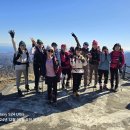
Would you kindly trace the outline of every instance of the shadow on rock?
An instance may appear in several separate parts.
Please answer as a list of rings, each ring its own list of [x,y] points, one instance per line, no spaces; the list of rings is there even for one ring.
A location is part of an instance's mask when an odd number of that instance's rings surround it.
[[[47,97],[47,93],[46,91],[42,93],[38,94],[34,94],[36,93],[32,91],[24,94],[26,95],[23,97],[18,97],[17,93],[15,93],[8,95],[3,96],[0,101],[0,113],[4,113],[6,115],[0,115],[0,126],[5,125],[14,121],[16,121],[21,118],[26,120],[28,119],[33,120],[39,117],[46,116],[50,115],[54,113],[59,113],[70,110],[74,109],[92,102],[99,97],[103,96],[103,95],[111,93],[108,91],[100,92],[97,90],[93,92],[86,92],[82,94],[78,97],[74,97],[72,92],[70,91],[69,93],[67,92],[62,91],[58,92],[58,99],[57,104],[56,106],[52,106],[54,105],[48,103]]]
[[[130,102],[126,107],[126,109],[130,110]]]

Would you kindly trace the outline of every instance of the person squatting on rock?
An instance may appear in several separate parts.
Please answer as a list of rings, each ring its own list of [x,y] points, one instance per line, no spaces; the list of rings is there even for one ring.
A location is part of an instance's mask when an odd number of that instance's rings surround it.
[[[108,48],[105,46],[102,47],[102,52],[100,52],[100,57],[98,69],[98,77],[99,75],[98,79],[100,90],[101,92],[104,88],[104,90],[108,90],[107,86],[109,73],[110,65],[110,55],[108,51]],[[102,78],[104,75],[104,83],[102,86]]]
[[[89,81],[89,85],[90,85],[92,80],[93,72],[94,70],[94,77],[95,75],[94,83],[94,87],[95,89],[98,81],[98,67],[100,58],[99,60],[100,56],[99,58],[99,50],[97,49],[98,47],[98,42],[94,40],[93,39],[92,45],[92,49],[90,50],[89,61],[90,76]]]
[[[62,89],[66,88],[64,87],[67,86],[65,87],[70,87],[70,84],[71,72],[70,57],[69,52],[66,51],[66,44],[62,44],[61,47],[60,58],[61,56],[61,62],[62,76]],[[67,80],[65,85],[65,77],[67,74]]]
[[[111,77],[111,91],[116,92],[118,88],[119,82],[119,70],[121,73],[121,68],[122,68],[125,62],[124,55],[124,54],[122,50],[121,45],[118,43],[116,43],[113,48],[113,51],[110,53],[111,57],[110,69]],[[115,80],[115,85],[114,83]]]
[[[78,92],[80,84],[81,84],[81,79],[84,72],[83,66],[86,66],[87,63],[85,58],[81,55],[81,48],[80,47],[76,47],[75,50],[75,54],[73,58],[71,58],[72,73],[73,77],[73,92],[74,96],[79,96]]]
[[[19,44],[18,50],[17,48],[16,45],[17,47],[15,40],[14,41],[15,32],[12,30],[10,30],[9,33],[12,39],[12,42],[14,47],[15,53],[13,59],[14,66],[16,75],[16,83],[18,94],[19,96],[23,96],[22,92],[20,88],[20,81],[22,73],[23,73],[25,80],[25,88],[28,92],[30,89],[29,90],[28,80],[28,75],[29,59],[29,54],[27,48],[26,50],[26,45],[24,41],[20,41]]]

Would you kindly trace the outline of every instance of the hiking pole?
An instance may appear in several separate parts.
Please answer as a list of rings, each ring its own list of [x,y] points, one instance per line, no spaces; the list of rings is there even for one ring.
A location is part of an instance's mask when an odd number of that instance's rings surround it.
[[[118,72],[119,70],[119,81],[121,92],[122,90],[122,70],[119,68]]]
[[[43,86],[44,78],[45,77],[41,77],[42,83],[42,93],[43,95],[44,84]]]
[[[27,63],[26,66],[26,77],[27,75],[26,79],[27,77],[26,81],[27,79],[27,85],[26,83],[27,87],[26,85],[27,93],[29,91],[28,78],[28,66],[29,68],[28,64],[30,63]]]
[[[71,82],[71,87],[73,87],[73,75],[71,75],[71,80],[70,78]]]

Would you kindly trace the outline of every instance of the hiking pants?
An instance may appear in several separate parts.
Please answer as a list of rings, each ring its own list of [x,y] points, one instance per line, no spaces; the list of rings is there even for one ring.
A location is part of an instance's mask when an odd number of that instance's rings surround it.
[[[109,71],[107,70],[103,70],[99,69],[98,72],[98,77],[99,75],[98,80],[100,85],[102,82],[102,78],[104,74],[104,84],[107,84],[108,83],[108,79]]]
[[[119,77],[118,68],[110,68],[111,78],[111,88],[113,88],[114,86],[114,82],[115,80],[115,89],[119,88],[118,87],[119,81]]]
[[[96,83],[94,83],[96,86],[98,79],[98,65],[96,64],[97,65],[89,64],[90,72],[90,79],[89,80],[91,83],[93,74],[94,71],[95,81],[94,82]]]
[[[88,85],[88,71],[89,67],[88,69],[89,65],[88,64],[85,66],[83,66],[84,72],[84,86]]]
[[[25,80],[25,85],[28,85],[28,81],[27,72],[26,70],[15,70],[16,76],[16,85],[18,90],[20,86],[20,82],[22,73],[23,73]]]
[[[73,93],[78,91],[79,87],[81,83],[82,73],[73,73]]]
[[[57,77],[56,76],[54,77],[46,77],[47,90],[48,94],[48,100],[53,100],[55,103],[57,100]]]

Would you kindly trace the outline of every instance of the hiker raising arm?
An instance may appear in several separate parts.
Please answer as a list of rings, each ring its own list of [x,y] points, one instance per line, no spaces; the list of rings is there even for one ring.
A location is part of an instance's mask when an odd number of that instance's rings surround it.
[[[26,50],[26,45],[24,41],[20,41],[19,44],[18,50],[16,47],[16,44],[14,40],[14,38],[15,32],[12,30],[10,30],[9,33],[12,39],[12,41],[15,53],[14,54],[13,61],[15,69],[16,77],[16,84],[18,92],[19,97],[20,96],[23,96],[22,92],[20,88],[20,81],[22,73],[24,74],[25,80],[25,88],[28,92],[30,89],[29,90],[28,79],[28,75],[29,59],[29,54],[27,48]]]

